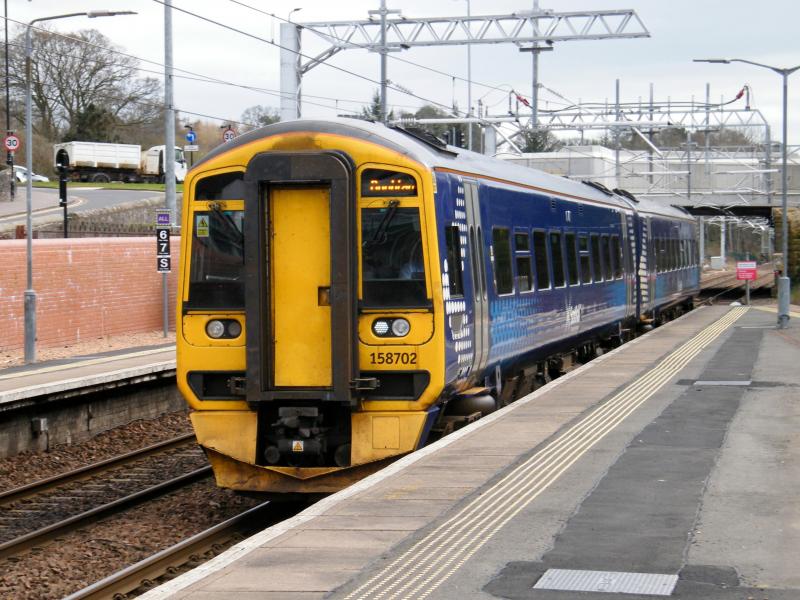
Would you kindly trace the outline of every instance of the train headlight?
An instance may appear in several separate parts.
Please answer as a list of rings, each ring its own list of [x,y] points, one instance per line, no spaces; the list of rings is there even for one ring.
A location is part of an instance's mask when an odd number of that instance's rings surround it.
[[[373,332],[376,336],[381,337],[385,336],[390,330],[390,325],[388,321],[384,319],[378,319],[373,322],[372,327]]]
[[[392,334],[397,337],[403,337],[407,335],[410,330],[410,324],[406,319],[400,318],[393,320],[391,327]]]
[[[225,326],[223,322],[219,320],[212,320],[207,323],[206,327],[206,331],[210,338],[218,339],[221,338],[225,333]]]
[[[242,331],[242,326],[238,320],[230,320],[227,325],[227,333],[229,337],[234,338],[238,338]]]

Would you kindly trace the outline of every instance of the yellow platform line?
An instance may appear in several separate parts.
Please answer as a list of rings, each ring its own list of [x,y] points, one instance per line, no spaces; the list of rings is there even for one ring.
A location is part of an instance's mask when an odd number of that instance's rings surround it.
[[[498,531],[554,482],[575,462],[661,388],[707,346],[747,311],[747,307],[737,307],[687,341],[652,369],[589,414],[541,450],[511,471],[488,491],[465,506],[461,510],[423,538],[365,583],[349,594],[346,598],[425,598],[446,580]]]
[[[752,308],[762,311],[777,314],[777,307],[769,306],[752,306]],[[800,312],[790,310],[789,313],[790,317],[795,318],[800,318]]]

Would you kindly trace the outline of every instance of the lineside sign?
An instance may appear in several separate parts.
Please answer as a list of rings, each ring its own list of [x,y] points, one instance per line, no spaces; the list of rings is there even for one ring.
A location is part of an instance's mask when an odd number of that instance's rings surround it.
[[[157,212],[156,224],[157,254],[157,272],[162,273],[169,273],[171,270],[170,235],[171,227],[170,228],[171,215],[170,211],[165,209],[159,209]]]
[[[757,265],[755,261],[738,261],[736,267],[736,280],[748,280],[752,281],[757,279]]]

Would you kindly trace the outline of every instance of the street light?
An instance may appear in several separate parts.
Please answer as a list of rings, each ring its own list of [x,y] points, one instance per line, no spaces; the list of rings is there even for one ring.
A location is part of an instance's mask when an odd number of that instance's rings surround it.
[[[32,252],[32,135],[32,91],[31,78],[32,48],[31,29],[34,24],[40,22],[82,16],[93,18],[137,14],[132,11],[121,11],[95,10],[90,11],[70,13],[34,19],[27,24],[25,36],[26,82],[25,110],[26,132],[25,137],[27,177],[26,186],[26,239],[27,287],[24,293],[24,357],[25,363],[32,363],[36,361],[35,350],[36,326],[36,294],[33,287]]]
[[[740,62],[771,70],[782,76],[783,80],[782,93],[783,91],[782,164],[782,236],[783,276],[778,279],[778,313],[777,328],[782,329],[787,328],[790,317],[790,290],[788,240],[788,211],[787,188],[788,183],[787,164],[787,136],[788,92],[788,76],[800,69],[800,65],[790,68],[780,68],[744,59],[732,59],[716,58],[714,59],[694,59],[694,62],[703,62],[719,64],[729,64],[733,62]]]

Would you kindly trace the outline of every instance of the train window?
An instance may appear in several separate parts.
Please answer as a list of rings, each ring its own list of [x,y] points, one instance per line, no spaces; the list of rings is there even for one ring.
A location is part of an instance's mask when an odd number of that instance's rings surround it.
[[[578,239],[579,241],[579,252],[581,272],[581,282],[585,284],[591,283],[592,278],[591,267],[591,257],[589,251],[589,239],[587,235],[579,235]]]
[[[603,263],[603,271],[604,279],[607,281],[612,279],[612,266],[611,257],[609,249],[609,239],[608,235],[602,235],[600,240],[601,244],[601,255]]]
[[[577,285],[579,281],[578,264],[576,245],[576,237],[574,233],[566,233],[565,236],[566,251],[568,271],[568,279],[570,285]]]
[[[594,274],[594,281],[599,282],[603,280],[602,273],[602,258],[600,250],[600,240],[598,234],[591,234],[591,248],[592,270]]]
[[[199,201],[244,199],[244,191],[243,172],[230,172],[199,179],[195,185],[195,192],[194,199]]]
[[[545,232],[541,231],[533,231],[534,257],[536,269],[536,283],[537,289],[542,290],[550,288],[550,279],[547,256],[547,245]]]
[[[498,294],[507,294],[513,292],[513,276],[511,262],[510,234],[508,228],[496,227],[492,229],[492,239],[494,258],[495,287]]]
[[[665,270],[665,261],[666,257],[665,242],[664,238],[658,238],[655,240],[656,256],[656,269],[659,274]]]
[[[561,232],[550,232],[550,244],[553,272],[553,281],[554,287],[565,287],[565,278],[563,256],[561,241]]]
[[[192,231],[189,286],[189,297],[184,307],[194,309],[240,309],[244,307],[244,262],[243,211],[231,211],[214,210],[210,211],[196,211],[192,214],[193,222]]]
[[[678,265],[677,250],[677,241],[673,238],[669,240],[670,244],[670,253],[671,269],[676,269]]]
[[[611,251],[614,258],[614,276],[617,280],[623,277],[623,258],[619,235],[611,235]]]
[[[517,232],[514,234],[515,254],[515,259],[517,278],[517,285],[520,292],[526,292],[533,289],[532,264],[530,254],[530,240],[527,232]]]
[[[518,284],[518,288],[520,292],[526,292],[533,289],[533,283],[531,257],[528,255],[521,255],[516,257],[517,278]]]
[[[410,174],[382,169],[366,169],[362,172],[361,179],[361,195],[364,197],[408,197],[417,195],[417,186],[415,178]]]
[[[425,273],[419,212],[417,208],[398,208],[396,200],[381,208],[366,208],[361,211],[362,259],[362,292],[364,305],[371,307],[420,307],[429,305],[426,294]]]
[[[450,297],[459,297],[463,296],[463,280],[460,239],[460,231],[458,225],[453,225],[445,228],[445,233],[447,252],[448,274]]]

